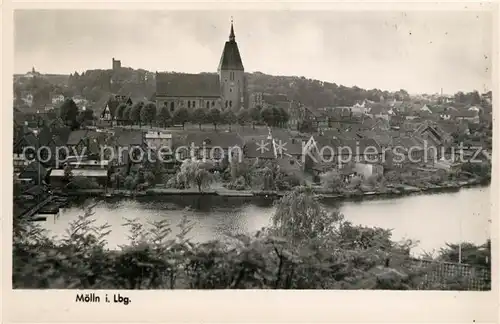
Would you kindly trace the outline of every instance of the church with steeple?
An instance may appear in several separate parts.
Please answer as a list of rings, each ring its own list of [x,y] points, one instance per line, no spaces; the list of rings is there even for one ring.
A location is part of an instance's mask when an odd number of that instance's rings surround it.
[[[173,73],[156,73],[156,102],[159,109],[165,106],[172,112],[176,109],[182,107],[192,110],[200,107],[208,109],[216,107],[222,110],[230,109],[236,112],[247,105],[247,95],[246,82],[243,64],[236,40],[233,23],[231,20],[229,39],[225,43],[216,74],[208,73],[193,74]]]

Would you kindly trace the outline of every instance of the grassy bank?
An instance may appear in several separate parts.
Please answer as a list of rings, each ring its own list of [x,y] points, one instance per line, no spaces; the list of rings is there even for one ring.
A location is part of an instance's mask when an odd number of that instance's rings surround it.
[[[207,195],[229,197],[282,197],[292,190],[284,191],[272,191],[233,190],[225,188],[223,189],[205,189],[200,191],[195,188],[182,189],[168,188],[150,188],[145,190],[101,189],[87,189],[67,190],[64,194],[72,196],[111,197],[132,197],[181,195],[186,196],[191,195],[196,196],[203,195]],[[389,187],[384,190],[366,191],[356,190],[339,193],[335,193],[331,190],[327,190],[322,188],[312,188],[312,191],[321,198],[345,200],[354,199],[391,198],[417,194],[448,192],[453,192],[458,191],[462,188],[490,185],[489,183],[474,178],[473,180],[457,183],[424,187],[417,187],[401,185],[394,185]]]

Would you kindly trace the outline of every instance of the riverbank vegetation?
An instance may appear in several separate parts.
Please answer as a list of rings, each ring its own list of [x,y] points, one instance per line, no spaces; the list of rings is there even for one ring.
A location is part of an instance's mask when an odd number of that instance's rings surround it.
[[[180,190],[196,189],[200,192],[223,188],[226,192],[235,191],[268,192],[285,192],[301,186],[308,185],[317,193],[349,196],[368,192],[378,194],[402,193],[409,188],[418,190],[457,188],[464,185],[473,184],[489,184],[491,180],[491,163],[486,161],[479,163],[466,163],[449,170],[408,169],[395,171],[390,171],[365,178],[359,175],[347,177],[334,169],[319,175],[320,182],[316,184],[303,172],[284,169],[275,161],[259,161],[223,162],[217,165],[211,162],[191,161],[184,161],[176,173],[166,173],[155,165],[140,166],[131,170],[128,176],[118,173],[113,173],[110,178],[110,186],[114,189],[141,191],[158,188],[164,188]],[[85,185],[80,189],[89,189],[94,187]]]
[[[277,202],[277,208],[269,228],[264,228],[254,235],[237,234],[222,240],[199,243],[190,240],[189,233],[194,224],[185,219],[174,229],[166,219],[143,226],[136,220],[128,220],[125,225],[129,230],[130,244],[117,250],[109,250],[106,245],[106,238],[110,231],[108,225],[96,226],[90,206],[77,220],[71,223],[66,236],[61,239],[50,238],[37,224],[23,219],[14,219],[13,262],[13,288],[106,289],[341,289],[412,289],[479,290],[490,289],[489,260],[491,252],[491,245],[479,246],[463,243],[462,261],[471,265],[441,262],[457,262],[457,245],[450,245],[435,256],[428,256],[427,260],[414,260],[409,252],[416,242],[393,242],[390,230],[354,225],[346,221],[338,211],[329,212],[321,206],[310,188],[300,187],[290,192]]]

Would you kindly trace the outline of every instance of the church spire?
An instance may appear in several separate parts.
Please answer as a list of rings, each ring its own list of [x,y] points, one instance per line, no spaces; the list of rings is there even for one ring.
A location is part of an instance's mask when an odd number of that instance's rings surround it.
[[[235,40],[235,36],[232,16],[231,18],[231,26],[230,31],[229,40],[225,42],[225,44],[222,55],[220,60],[219,65],[218,71],[225,70],[229,70],[244,71],[243,65],[236,41]]]
[[[230,41],[234,42],[235,41],[235,37],[233,25],[233,19],[231,16],[231,27],[230,31],[229,40]]]

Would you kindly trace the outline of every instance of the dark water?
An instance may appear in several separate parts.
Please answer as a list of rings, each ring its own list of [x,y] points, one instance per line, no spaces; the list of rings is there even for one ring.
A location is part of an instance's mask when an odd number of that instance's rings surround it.
[[[406,238],[420,241],[419,246],[412,251],[417,254],[426,251],[430,252],[444,246],[446,242],[468,241],[478,244],[483,244],[490,235],[491,209],[489,187],[462,189],[460,192],[410,196],[394,199],[375,200],[355,202],[325,202],[326,208],[340,208],[346,219],[357,224],[393,229],[393,239],[398,240]],[[95,201],[89,200],[84,203],[96,203],[93,214],[99,224],[106,222],[111,225],[112,232],[108,238],[110,248],[127,243],[127,229],[122,226],[125,218],[136,218],[145,223],[156,220],[168,219],[175,234],[178,230],[176,226],[184,215],[196,224],[189,236],[196,241],[204,241],[216,238],[221,238],[228,233],[251,233],[269,225],[274,209],[271,199],[228,198],[212,196],[168,196],[164,197],[129,199],[116,199]],[[44,224],[53,236],[63,235],[70,222],[83,213],[80,205],[62,210],[57,219],[51,218]]]

